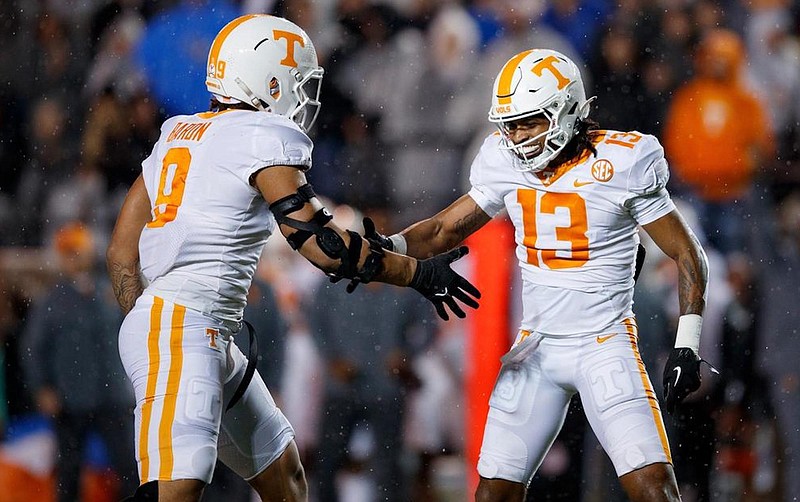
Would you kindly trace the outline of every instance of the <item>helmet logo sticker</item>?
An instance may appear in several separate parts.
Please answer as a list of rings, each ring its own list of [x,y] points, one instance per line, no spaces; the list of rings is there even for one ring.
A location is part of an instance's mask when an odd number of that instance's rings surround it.
[[[287,46],[286,57],[280,61],[280,64],[292,67],[297,67],[298,65],[294,57],[295,53],[295,44],[299,44],[302,47],[306,47],[302,36],[295,33],[283,30],[273,30],[273,35],[276,40],[283,39],[287,40]]]
[[[560,90],[567,86],[571,81],[560,72],[554,65],[555,63],[560,61],[557,57],[550,55],[538,62],[532,67],[531,71],[538,76],[541,77],[544,70],[548,70],[557,80],[557,88]]]
[[[598,181],[603,182],[607,182],[612,178],[614,173],[614,169],[612,164],[609,160],[605,159],[599,159],[593,163],[591,169],[591,173],[594,178]]]

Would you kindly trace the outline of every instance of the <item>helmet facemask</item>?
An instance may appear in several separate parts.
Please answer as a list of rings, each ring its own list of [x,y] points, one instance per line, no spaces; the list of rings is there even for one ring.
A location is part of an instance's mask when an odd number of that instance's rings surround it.
[[[561,123],[558,112],[554,113],[548,110],[541,109],[512,120],[497,121],[497,125],[503,139],[500,148],[504,150],[511,150],[521,162],[513,166],[515,170],[537,172],[546,168],[550,161],[554,159],[563,149],[573,136],[563,130],[559,123]],[[531,138],[515,144],[510,137],[509,123],[537,115],[545,116],[550,124],[547,130]],[[541,141],[541,149],[537,148]],[[554,108],[564,108],[559,105]]]
[[[324,72],[322,68],[317,67],[309,70],[303,75],[295,69],[292,73],[297,81],[292,89],[292,93],[296,95],[298,103],[295,109],[289,114],[289,118],[299,125],[306,133],[312,127],[318,115],[320,109],[321,103],[319,99],[321,88],[322,77]]]

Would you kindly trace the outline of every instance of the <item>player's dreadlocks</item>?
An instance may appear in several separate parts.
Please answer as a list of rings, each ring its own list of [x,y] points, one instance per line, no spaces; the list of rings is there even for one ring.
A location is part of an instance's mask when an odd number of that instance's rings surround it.
[[[587,149],[596,157],[597,153],[594,143],[594,139],[599,129],[599,125],[596,121],[588,118],[576,121],[576,133],[570,141],[559,154],[550,165],[558,166],[580,157]]]

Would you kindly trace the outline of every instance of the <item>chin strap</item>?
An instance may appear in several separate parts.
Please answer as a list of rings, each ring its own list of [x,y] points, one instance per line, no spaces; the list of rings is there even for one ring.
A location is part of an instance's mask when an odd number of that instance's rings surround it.
[[[244,81],[237,77],[235,81],[242,91],[246,94],[249,99],[249,104],[250,104],[260,111],[269,111],[269,109],[262,100],[257,97],[245,83]]]

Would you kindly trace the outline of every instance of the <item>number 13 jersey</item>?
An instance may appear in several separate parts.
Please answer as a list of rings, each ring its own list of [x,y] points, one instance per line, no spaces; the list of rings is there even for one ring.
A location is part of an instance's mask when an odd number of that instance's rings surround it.
[[[277,165],[295,166],[304,170],[311,166],[312,141],[290,120],[279,115],[241,110],[229,110],[172,117],[162,125],[160,137],[151,154],[143,163],[143,179],[151,204],[153,218],[145,227],[139,241],[141,268],[148,285],[146,292],[209,315],[220,320],[239,322],[246,302],[246,295],[266,240],[276,227],[276,223],[259,191],[251,185],[251,177],[261,169]]]
[[[634,262],[639,239],[637,226],[650,223],[672,211],[674,206],[665,188],[669,175],[663,149],[655,137],[634,132],[593,131],[593,142],[598,154],[588,152],[572,162],[536,173],[521,170],[520,160],[511,152],[501,148],[501,136],[495,132],[485,140],[471,167],[469,196],[490,216],[496,216],[504,207],[515,227],[516,254],[522,271],[523,329],[553,335],[596,333],[632,315]]]

